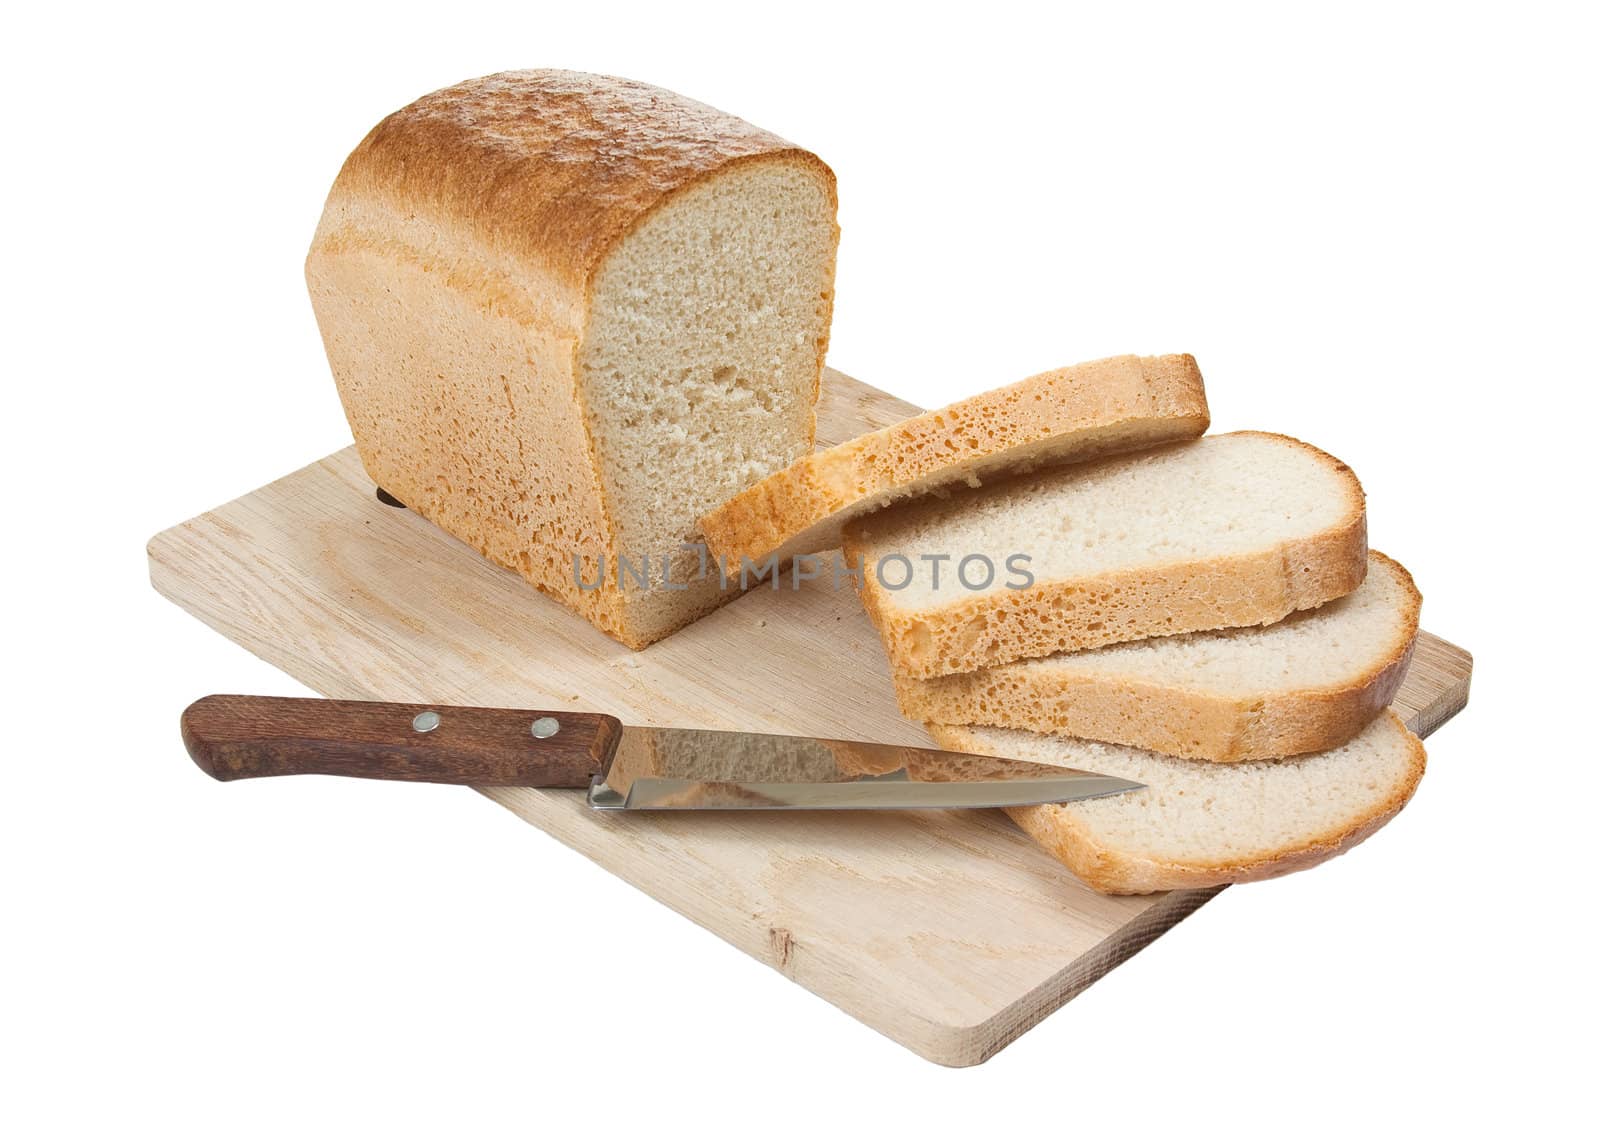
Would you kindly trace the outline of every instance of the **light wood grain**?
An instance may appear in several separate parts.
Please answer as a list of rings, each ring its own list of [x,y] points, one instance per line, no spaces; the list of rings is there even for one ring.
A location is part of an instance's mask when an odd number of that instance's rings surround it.
[[[640,654],[627,650],[417,516],[380,504],[353,451],[349,448],[157,536],[149,546],[152,582],[162,594],[250,650],[327,696],[508,706],[561,706],[615,714],[626,722],[755,730],[922,744],[924,731],[897,715],[883,650],[851,590],[812,583],[798,591],[757,590]],[[922,1056],[950,1066],[981,1062],[1218,892],[1214,889],[1130,898],[1091,892],[996,812],[610,815],[587,810],[579,792],[496,787],[483,793],[664,903]],[[1434,729],[1466,702],[1471,659],[1458,648],[1425,634],[1397,703],[1420,733]],[[832,443],[909,415],[916,408],[830,371],[819,411],[819,440]]]

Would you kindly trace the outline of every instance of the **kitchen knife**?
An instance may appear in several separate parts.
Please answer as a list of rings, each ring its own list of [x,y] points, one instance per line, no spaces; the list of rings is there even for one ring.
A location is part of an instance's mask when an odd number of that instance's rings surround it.
[[[606,714],[214,694],[189,705],[180,719],[184,744],[199,767],[219,781],[302,773],[485,786],[588,789],[588,804],[596,809],[846,809],[979,808],[1068,802],[1143,788],[1138,782],[1090,772],[1002,758],[904,746],[750,733],[629,726]]]

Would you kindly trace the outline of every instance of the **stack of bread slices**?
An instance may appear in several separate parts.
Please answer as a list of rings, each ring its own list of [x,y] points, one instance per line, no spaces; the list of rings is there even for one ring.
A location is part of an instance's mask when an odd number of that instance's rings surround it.
[[[1367,548],[1364,494],[1351,469],[1317,448],[1281,435],[1250,432],[1203,436],[1209,422],[1201,378],[1191,356],[1122,357],[1055,371],[926,414],[803,459],[734,497],[700,521],[710,551],[731,563],[841,548],[860,573],[860,595],[887,652],[901,710],[945,748],[1089,769],[1141,781],[1147,788],[1113,797],[1009,810],[1017,824],[1095,889],[1134,893],[1263,879],[1313,865],[1354,845],[1390,819],[1409,799],[1425,767],[1423,747],[1388,707],[1404,675],[1417,633],[1420,596],[1403,566]]]

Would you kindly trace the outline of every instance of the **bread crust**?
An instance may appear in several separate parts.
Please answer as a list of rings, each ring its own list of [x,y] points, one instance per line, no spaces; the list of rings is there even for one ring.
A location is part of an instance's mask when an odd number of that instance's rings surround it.
[[[561,70],[526,70],[496,73],[432,92],[381,120],[347,158],[329,197],[367,197],[470,233],[475,240],[582,295],[609,251],[669,198],[701,180],[748,160],[790,160],[808,165],[824,179],[837,206],[834,174],[816,155],[746,121],[673,92],[628,79]]]
[[[1219,855],[1211,859],[1157,860],[1098,842],[1070,804],[1006,808],[1007,814],[1019,827],[1093,889],[1108,894],[1142,894],[1168,890],[1201,888],[1270,879],[1314,866],[1354,847],[1391,820],[1411,798],[1426,768],[1426,753],[1420,740],[1407,729],[1391,708],[1385,711],[1406,741],[1409,758],[1407,772],[1388,795],[1340,827],[1305,834],[1303,838],[1261,856]],[[986,752],[969,731],[960,726],[931,725],[928,732],[942,746],[965,751]]]
[[[776,552],[781,559],[838,546],[844,522],[897,501],[961,483],[977,485],[983,477],[1064,460],[1082,460],[1200,436],[1210,424],[1202,376],[1192,355],[1149,356],[1125,355],[1052,370],[863,435],[808,456],[750,487],[701,519],[700,527],[711,554],[736,565],[746,556],[757,563]]]
[[[597,275],[611,252],[659,208],[707,179],[755,162],[791,163],[815,175],[836,209],[835,177],[817,156],[731,115],[681,96],[631,80],[563,71],[515,71],[475,79],[429,94],[382,120],[350,154],[332,187],[306,262],[306,277],[332,368],[363,464],[374,480],[419,513],[636,650],[677,627],[642,630],[630,623],[627,597],[614,581],[587,591],[575,582],[571,555],[579,556],[586,580],[616,560],[614,508],[607,496],[577,372]],[[821,376],[826,335],[818,344],[812,402]],[[705,597],[711,607],[737,593],[712,587]],[[684,623],[704,611],[686,609]]]
[[[876,579],[859,521],[845,526],[845,558],[862,567],[859,595],[883,642],[895,674],[921,679],[972,671],[1022,659],[1157,636],[1273,623],[1294,611],[1314,607],[1353,591],[1364,580],[1367,564],[1365,495],[1347,464],[1298,439],[1256,430],[1233,434],[1269,437],[1305,450],[1337,472],[1344,486],[1346,507],[1342,517],[1322,531],[1252,552],[1200,561],[1170,563],[1061,581],[1039,581],[1026,589],[980,591],[939,607],[912,611],[895,608]]]
[[[1316,752],[1338,747],[1357,735],[1392,702],[1409,665],[1419,626],[1421,597],[1408,570],[1391,558],[1372,550],[1368,558],[1374,570],[1392,570],[1403,588],[1397,634],[1386,650],[1359,672],[1317,686],[1236,696],[1108,674],[1037,670],[1022,663],[923,680],[896,675],[896,694],[902,714],[914,720],[1016,728],[1127,745],[1177,757],[1222,762],[1256,760]]]

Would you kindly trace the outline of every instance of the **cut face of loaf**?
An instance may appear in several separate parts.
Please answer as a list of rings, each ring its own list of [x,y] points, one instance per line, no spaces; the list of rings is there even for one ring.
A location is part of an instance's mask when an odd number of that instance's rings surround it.
[[[901,711],[913,720],[992,725],[1119,743],[1174,756],[1231,762],[1322,751],[1347,743],[1390,704],[1403,679],[1417,634],[1421,598],[1407,570],[1390,558],[1371,551],[1365,581],[1349,595],[1267,626],[1154,638],[930,679],[898,679],[897,693]]]
[[[836,202],[832,172],[816,157],[729,115],[643,83],[542,70],[490,76],[428,95],[381,122],[349,158],[335,183],[307,261],[307,278],[327,352],[363,463],[376,482],[420,513],[635,648],[660,638],[736,594],[699,567],[697,517],[813,448],[817,391],[831,314]]]
[[[1058,462],[1073,461],[1197,437],[1208,427],[1209,417],[1201,375],[1191,355],[1172,355],[1148,358],[1126,355],[1050,371],[861,436],[824,451],[811,454],[732,497],[700,521],[710,553],[736,568],[746,558],[758,563],[775,554],[780,562],[796,555],[839,547],[844,523],[893,503],[961,483],[976,487],[984,478]]]
[[[899,678],[927,678],[1148,637],[1268,623],[1346,594],[1360,585],[1367,567],[1364,496],[1349,467],[1319,450],[1282,435],[1247,432],[1213,436],[1131,455],[1029,474],[977,490],[887,510],[846,526],[845,554],[862,566],[861,595]]]
[[[1015,822],[1090,886],[1105,893],[1140,893],[1256,881],[1304,869],[1351,848],[1387,822],[1410,798],[1426,767],[1423,746],[1392,711],[1386,710],[1351,741],[1327,752],[1278,760],[1220,764],[1179,759],[1125,747],[981,726],[929,725],[929,732],[944,748],[1092,770],[1139,781],[1148,787],[1116,796],[1063,804],[1006,809]]]
[[[831,187],[809,164],[767,162],[739,167],[682,193],[650,218],[606,261],[597,275],[588,328],[578,359],[578,374],[619,553],[637,562],[671,557],[671,579],[689,582],[699,573],[700,552],[682,545],[699,543],[698,516],[812,448],[815,430],[815,406],[829,324],[835,231]],[[680,592],[658,586],[648,592],[623,591],[623,621],[645,642],[668,633],[726,599],[712,567],[696,588]]]

